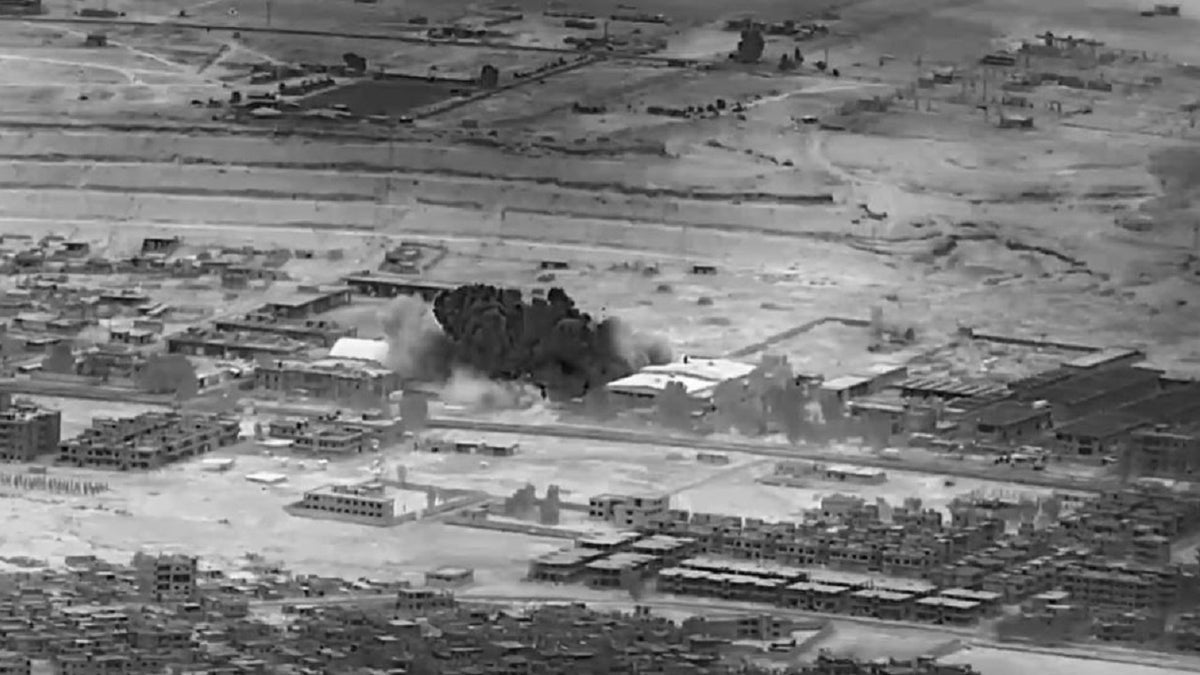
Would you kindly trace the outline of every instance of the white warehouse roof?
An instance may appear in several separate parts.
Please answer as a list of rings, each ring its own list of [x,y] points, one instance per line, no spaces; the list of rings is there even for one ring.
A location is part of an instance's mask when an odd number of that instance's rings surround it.
[[[730,360],[687,357],[684,359],[668,364],[648,366],[631,375],[608,384],[608,389],[616,392],[651,396],[661,393],[670,383],[680,383],[690,397],[704,398],[711,396],[716,386],[721,383],[746,377],[757,368],[752,364]]]
[[[386,362],[389,349],[388,343],[384,340],[358,338],[352,337],[344,337],[337,340],[328,354],[329,358],[350,359],[375,362],[381,364]]]

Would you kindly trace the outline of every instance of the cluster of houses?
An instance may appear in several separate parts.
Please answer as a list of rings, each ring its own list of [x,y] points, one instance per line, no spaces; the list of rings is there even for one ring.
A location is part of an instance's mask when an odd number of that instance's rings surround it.
[[[296,575],[256,559],[247,571],[205,568],[195,556],[138,554],[130,564],[116,564],[88,556],[68,556],[66,569],[50,569],[28,560],[24,570],[0,574],[0,668],[13,675],[49,672],[78,675],[135,674],[164,672],[229,675],[287,672],[302,675],[364,672],[521,675],[562,672],[684,672],[702,675],[761,672],[727,664],[722,655],[737,640],[786,641],[797,628],[795,622],[770,616],[692,618],[678,623],[640,610],[631,614],[595,612],[578,603],[552,603],[520,610],[459,603],[451,591],[433,586],[413,587],[406,583]],[[878,673],[874,664],[820,654],[815,663],[788,671],[797,675]],[[905,663],[912,675],[978,675],[970,666],[948,666],[921,659]],[[255,603],[283,601],[284,622],[272,621],[253,614]],[[431,579],[462,576],[453,570],[426,575]],[[324,603],[318,599],[332,597],[346,602]]]
[[[767,523],[762,520],[673,510],[666,496],[599,495],[591,500],[590,515],[617,525],[619,532],[580,538],[573,546],[533,560],[528,577],[542,582],[586,584],[593,587],[636,589],[652,583],[661,592],[777,605],[903,621],[942,623],[972,623],[1048,593],[1057,595],[1055,605],[1157,615],[1200,602],[1200,565],[1171,563],[1170,545],[1200,530],[1200,497],[1150,488],[1130,488],[1067,504],[1047,502],[1028,514],[1013,532],[1002,516],[1017,514],[1020,506],[993,499],[954,502],[949,520],[913,501],[894,510],[853,498],[828,498],[802,522]]]

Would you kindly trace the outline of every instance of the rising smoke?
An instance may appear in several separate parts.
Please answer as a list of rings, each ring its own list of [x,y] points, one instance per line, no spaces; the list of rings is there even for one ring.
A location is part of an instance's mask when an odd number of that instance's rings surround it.
[[[400,298],[389,305],[380,318],[389,345],[388,366],[406,378],[443,383],[447,396],[502,407],[522,398],[522,384],[531,384],[550,396],[577,397],[646,366],[671,361],[671,346],[661,337],[640,333],[615,317],[597,321],[576,307],[574,302],[562,289],[551,289],[546,297],[525,301],[520,291],[481,284],[462,286],[439,295],[432,306],[413,298]]]

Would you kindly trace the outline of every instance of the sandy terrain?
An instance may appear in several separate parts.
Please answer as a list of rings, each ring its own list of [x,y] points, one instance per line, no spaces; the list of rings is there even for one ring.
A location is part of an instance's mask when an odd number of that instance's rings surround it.
[[[718,505],[736,506],[738,512],[748,517],[782,520],[798,517],[805,510],[819,507],[823,498],[839,494],[859,496],[869,502],[882,498],[894,506],[901,506],[907,497],[919,497],[926,508],[938,509],[947,515],[946,506],[956,497],[974,494],[1015,497],[1048,495],[1050,491],[1041,491],[1017,484],[959,479],[948,481],[943,477],[903,472],[888,472],[888,481],[880,485],[860,485],[844,482],[813,480],[805,487],[779,487],[760,484],[755,479],[772,474],[774,462],[764,461],[747,470],[731,471],[717,480],[708,481],[701,486],[678,492],[675,499],[679,508],[694,510],[712,510]]]
[[[844,4],[825,41],[769,37],[761,65],[740,67],[725,58],[738,36],[720,29],[722,19],[750,13],[764,20],[811,20],[827,3],[639,3],[639,11],[668,13],[670,26],[612,22],[611,33],[633,43],[667,43],[650,58],[614,51],[593,65],[543,79],[515,75],[559,58],[566,36],[584,36],[540,15],[543,3],[516,2],[526,16],[497,26],[489,44],[437,45],[408,41],[423,32],[407,20],[485,22],[500,10],[461,3],[315,3],[310,0],[109,0],[108,6],[154,26],[106,26],[110,47],[83,48],[90,24],[55,24],[79,4],[50,0],[46,19],[0,22],[0,232],[87,238],[114,252],[150,234],[176,232],[198,249],[213,243],[344,249],[345,265],[297,261],[288,268],[299,281],[331,281],[348,272],[375,267],[394,238],[445,238],[455,253],[428,275],[443,280],[565,287],[584,308],[666,336],[680,353],[727,354],[826,315],[866,318],[874,304],[918,334],[910,350],[869,354],[863,330],[829,324],[769,346],[805,371],[834,376],[921,354],[928,370],[1020,376],[1061,357],[951,341],[960,325],[1058,340],[1141,346],[1158,364],[1180,369],[1200,365],[1196,221],[1197,130],[1185,108],[1194,98],[1198,5],[1188,0],[1181,18],[1141,17],[1133,0],[1033,3],[1023,0],[866,0]],[[9,525],[0,553],[59,556],[88,550],[123,556],[139,549],[189,548],[219,563],[258,549],[301,570],[342,574],[411,574],[448,563],[476,567],[482,588],[514,590],[529,558],[563,543],[420,522],[385,531],[289,517],[281,508],[309,486],[368,475],[361,461],[304,469],[253,453],[239,453],[237,469],[220,476],[187,464],[149,475],[105,474],[114,491],[91,500],[33,495],[2,500]],[[388,453],[419,481],[506,494],[527,483],[561,486],[572,501],[605,491],[669,490],[684,507],[784,518],[829,492],[854,491],[898,503],[913,493],[938,507],[958,493],[1016,487],[894,472],[883,487],[764,488],[752,480],[771,465],[744,457],[721,469],[668,458],[666,449],[523,439],[524,453],[504,460]],[[346,51],[364,55],[373,69],[473,77],[491,63],[512,88],[406,127],[353,122],[317,136],[286,135],[286,124],[237,125],[219,120],[231,93],[275,90],[248,84],[252,63],[339,62]],[[978,67],[980,56],[1046,30],[1104,40],[1096,54],[1027,58],[1010,73]],[[956,655],[991,675],[1030,670],[1141,674],[1138,668],[978,649]],[[244,313],[274,292],[257,288],[229,299],[217,288],[168,283],[149,291],[157,301]],[[844,631],[829,641],[832,648],[928,649],[911,637]],[[52,400],[65,411],[64,431],[77,432],[93,414],[126,413],[116,404]],[[651,114],[649,106],[714,105],[719,98],[740,112],[684,119]],[[330,315],[378,336],[381,303],[365,303]],[[1022,72],[1080,77],[1106,86],[1013,85]],[[389,34],[389,40],[251,31],[271,27]],[[265,489],[242,479],[253,469],[287,472],[288,483]],[[946,65],[959,69],[953,84],[918,85],[918,78]],[[1001,112],[1033,117],[1033,130],[998,129]],[[538,281],[537,261],[569,260],[572,269]],[[182,10],[193,20],[227,28],[209,31],[162,23]],[[613,267],[635,258],[661,264],[657,277]],[[782,71],[775,64],[799,47],[807,59],[802,70]],[[872,96],[890,100],[887,113],[851,109]],[[617,2],[584,2],[571,8],[606,16]],[[544,408],[505,414],[530,423],[550,421]],[[688,274],[696,261],[719,265],[715,278]],[[345,101],[345,90],[312,98],[309,106]],[[810,67],[827,56],[838,78]],[[596,115],[575,113],[576,103],[604,106]],[[668,63],[669,58],[699,59],[705,68]]]

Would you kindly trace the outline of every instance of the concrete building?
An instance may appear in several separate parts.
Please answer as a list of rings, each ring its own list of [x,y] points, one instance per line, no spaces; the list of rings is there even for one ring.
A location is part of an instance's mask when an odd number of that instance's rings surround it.
[[[1191,424],[1169,425],[1158,425],[1133,431],[1125,450],[1131,454],[1130,463],[1139,475],[1168,478],[1187,478],[1200,473],[1200,421]]]
[[[1121,347],[1114,347],[1100,350],[1063,362],[1063,368],[1074,372],[1096,372],[1107,369],[1129,367],[1145,360],[1147,354],[1137,349]]]
[[[643,528],[654,518],[666,513],[670,507],[670,496],[661,494],[635,495],[602,494],[589,499],[589,517],[612,523],[620,528]]]
[[[11,396],[3,392],[0,396],[0,461],[30,462],[40,456],[57,452],[61,437],[61,411],[42,409],[27,401],[12,401]]]
[[[131,418],[94,418],[91,427],[77,437],[60,444],[59,462],[81,467],[128,470],[149,470],[190,457],[206,453],[237,442],[240,432],[240,423],[237,419],[211,415],[150,412]]]
[[[369,524],[390,525],[404,512],[397,508],[397,498],[391,489],[382,482],[371,482],[348,485],[329,485],[305,492],[301,501],[291,506],[295,511],[338,516],[342,519]]]
[[[914,376],[895,385],[902,397],[917,399],[939,399],[947,401],[986,397],[1004,397],[1009,391],[1005,385],[993,382],[985,382],[966,381],[947,377],[925,376]]]
[[[742,380],[755,370],[756,365],[736,361],[685,356],[678,361],[668,364],[648,366],[633,374],[609,383],[606,387],[615,400],[622,404],[633,407],[652,404],[669,385],[676,384],[682,386],[687,396],[697,401],[710,402],[718,385],[728,382]]]
[[[417,279],[400,275],[365,271],[348,277],[342,280],[357,293],[373,297],[389,298],[403,296],[412,296],[419,297],[428,302],[432,302],[441,292],[456,289],[460,284]]]
[[[1019,395],[1022,401],[1044,401],[1049,405],[1056,426],[1080,419],[1090,414],[1109,410],[1150,397],[1160,391],[1159,375],[1153,371],[1126,366],[1117,366],[1068,374],[1045,385],[1028,387]]]
[[[389,369],[363,361],[347,359],[327,358],[315,361],[285,360],[279,359],[259,364],[254,373],[254,387],[259,390],[301,394],[333,401],[361,402],[369,399],[378,402],[402,388],[402,377]]]
[[[304,342],[280,336],[273,336],[262,334],[228,333],[204,328],[192,327],[182,332],[167,336],[166,341],[167,353],[218,358],[251,360],[261,357],[285,357],[298,355],[309,347]]]
[[[398,590],[395,611],[402,613],[408,613],[421,615],[439,611],[453,609],[457,604],[455,597],[452,592],[445,589],[427,588],[403,588]]]
[[[353,289],[346,287],[325,288],[300,285],[296,292],[288,297],[275,299],[263,305],[262,312],[280,321],[304,321],[333,309],[351,304],[353,300]]]
[[[1052,425],[1052,416],[1049,407],[1009,400],[1005,400],[968,413],[968,424],[972,427],[971,431],[977,440],[999,444],[1026,443],[1047,433]]]
[[[272,438],[292,441],[298,449],[312,450],[316,448],[323,448],[321,452],[332,454],[355,453],[378,448],[398,441],[404,434],[402,421],[382,416],[362,415],[344,415],[333,413],[325,415],[303,418],[286,418],[269,421],[266,434]],[[314,438],[328,440],[324,445],[314,442]],[[336,438],[341,440],[336,443],[331,441]]]
[[[324,427],[317,427],[308,432],[299,434],[293,441],[292,446],[298,452],[317,455],[340,455],[359,454],[376,449],[378,445],[371,440],[364,431],[331,425]]]
[[[531,581],[535,581],[551,583],[577,583],[584,578],[587,564],[602,557],[605,553],[594,549],[574,548],[566,548],[540,556],[531,562],[527,577]]]
[[[142,596],[154,601],[194,599],[198,593],[198,557],[176,554],[155,556],[140,554],[134,557],[133,563],[138,589]]]
[[[1054,436],[1057,448],[1062,454],[1086,457],[1112,456],[1123,452],[1124,441],[1134,432],[1151,424],[1143,418],[1115,411],[1107,413],[1098,413],[1057,427],[1054,432]]]
[[[619,552],[592,561],[584,564],[584,581],[590,587],[600,589],[608,589],[627,588],[639,582],[652,571],[657,558],[653,555],[630,552]]]
[[[280,336],[299,341],[315,347],[332,347],[339,339],[357,336],[357,329],[353,327],[343,326],[331,321],[314,319],[288,320],[279,318],[272,313],[258,312],[231,319],[218,319],[213,322],[213,327],[218,331],[229,333],[254,334],[259,333]]]

